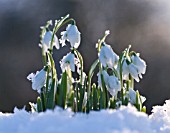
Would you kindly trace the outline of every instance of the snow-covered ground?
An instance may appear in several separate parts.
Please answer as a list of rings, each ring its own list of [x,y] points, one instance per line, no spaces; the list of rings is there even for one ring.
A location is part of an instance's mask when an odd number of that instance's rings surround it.
[[[144,113],[139,112],[133,107],[129,105],[128,107],[122,107],[118,110],[103,110],[99,112],[92,111],[89,115],[80,113],[75,114],[69,110],[64,110],[57,108],[53,111],[47,111],[44,113],[29,113],[23,110],[19,110],[15,109],[15,114],[6,114],[0,113],[0,133],[170,133],[170,100],[167,100],[163,106],[154,106],[152,115],[148,116]]]

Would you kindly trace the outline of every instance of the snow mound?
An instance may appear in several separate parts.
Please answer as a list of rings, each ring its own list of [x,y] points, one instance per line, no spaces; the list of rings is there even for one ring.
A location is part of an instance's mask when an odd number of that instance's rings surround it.
[[[81,113],[74,114],[70,109],[64,110],[58,107],[53,111],[49,110],[43,113],[29,113],[23,110],[14,109],[15,114],[6,114],[0,113],[0,133],[170,133],[170,100],[167,100],[163,106],[155,106],[153,109],[153,114],[149,116],[144,113],[138,111],[130,105],[126,106],[128,107],[123,106],[117,110],[102,110],[98,112],[93,111],[88,114],[89,115]]]
[[[152,111],[152,115],[149,116],[150,120],[151,120],[153,128],[154,128],[158,131],[156,132],[166,133],[170,133],[170,100],[166,100],[164,105],[162,106],[154,106]]]

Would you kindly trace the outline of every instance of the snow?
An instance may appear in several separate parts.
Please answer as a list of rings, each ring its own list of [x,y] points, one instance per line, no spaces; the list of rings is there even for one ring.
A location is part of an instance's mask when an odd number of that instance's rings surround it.
[[[152,113],[149,117],[146,113],[139,112],[133,107],[129,104],[127,107],[123,106],[117,110],[112,110],[110,109],[106,110],[102,110],[98,112],[93,111],[88,114],[79,113],[75,114],[69,109],[63,110],[57,106],[53,112],[49,110],[43,113],[30,113],[25,111],[24,109],[22,110],[15,109],[13,114],[7,114],[0,113],[0,133],[170,133],[170,100],[167,100],[163,106],[157,106],[153,107]]]

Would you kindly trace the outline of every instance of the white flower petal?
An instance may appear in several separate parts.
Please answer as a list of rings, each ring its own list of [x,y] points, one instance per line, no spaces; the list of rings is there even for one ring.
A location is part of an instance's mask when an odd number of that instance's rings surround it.
[[[129,69],[129,71],[132,77],[138,82],[139,82],[138,72],[138,68],[132,63],[128,65]]]
[[[103,79],[105,83],[105,85],[108,80],[109,75],[108,74],[104,69],[102,72],[103,78]],[[102,89],[102,81],[100,72],[97,74],[98,78],[98,84]]]
[[[99,59],[103,66],[105,67],[109,66],[108,67],[112,69],[112,68],[116,66],[119,58],[113,51],[111,47],[108,45],[104,45],[106,46],[102,46],[99,54]]]
[[[131,88],[130,87],[129,91],[128,95],[129,94],[130,101],[132,104],[136,104],[136,91],[135,91]]]
[[[61,68],[63,72],[68,69],[71,69],[72,72],[75,72],[75,58],[74,54],[70,53],[69,53],[65,56],[64,56],[60,63],[61,64]]]
[[[69,24],[66,29],[66,31],[62,32],[61,35],[62,35],[61,40],[64,40],[62,42],[64,45],[65,40],[69,41],[71,45],[72,48],[78,48],[80,44],[81,39],[80,32],[79,33],[78,29],[76,25]]]
[[[36,76],[34,75],[36,74],[32,73],[28,75],[27,78],[28,80],[32,81],[32,79]]]
[[[126,58],[123,62],[122,66],[122,70],[123,78],[124,80],[128,80],[129,78],[129,69],[128,65],[126,61]]]
[[[40,72],[38,71],[37,70],[36,74],[30,73],[32,74],[28,75],[27,79],[32,81],[32,88],[35,90],[39,90],[45,85],[46,77],[46,72],[43,68]]]
[[[133,63],[137,66],[140,73],[145,74],[146,70],[146,62],[137,55],[132,55],[132,57],[131,58]]]
[[[44,49],[45,52],[49,51],[47,50],[50,49],[51,41],[53,33],[51,31],[47,31],[44,36],[42,41],[42,45]],[[54,41],[52,45],[56,47],[56,49],[57,49],[61,48],[59,47],[59,43],[58,39],[56,35],[54,35]]]
[[[117,77],[113,76],[108,76],[106,84],[106,86],[108,90],[112,96],[116,96],[118,91],[121,91],[121,87],[120,82]]]
[[[131,88],[130,87],[128,94],[130,101],[132,104],[136,104],[136,91]],[[141,101],[139,98],[138,101],[143,103],[147,100],[146,99],[145,97],[140,95]]]

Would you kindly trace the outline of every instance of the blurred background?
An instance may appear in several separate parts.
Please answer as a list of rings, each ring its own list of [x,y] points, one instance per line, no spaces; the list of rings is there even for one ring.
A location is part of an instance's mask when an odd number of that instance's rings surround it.
[[[28,105],[29,101],[35,102],[38,95],[31,87],[31,82],[27,81],[26,77],[30,72],[34,72],[42,68],[41,55],[41,51],[38,45],[39,42],[40,26],[45,25],[46,21],[51,19],[54,20],[69,13],[77,22],[79,29],[82,34],[82,41],[79,50],[82,54],[84,58],[86,72],[88,71],[91,64],[97,57],[97,53],[95,47],[97,40],[103,36],[105,30],[109,29],[111,33],[105,42],[111,44],[115,52],[119,54],[130,44],[132,44],[132,50],[139,52],[141,56],[147,63],[147,71],[143,78],[139,83],[135,85],[142,95],[147,97],[145,104],[147,107],[147,112],[150,113],[151,107],[158,104],[163,104],[165,100],[170,98],[170,89],[169,85],[170,81],[170,0],[121,0],[74,0],[0,0],[0,77],[0,111],[7,112],[11,112],[15,106],[21,109],[24,105]],[[66,54],[69,48],[65,47],[61,50],[54,53],[54,58],[58,61]],[[57,68],[60,64],[56,64]]]

